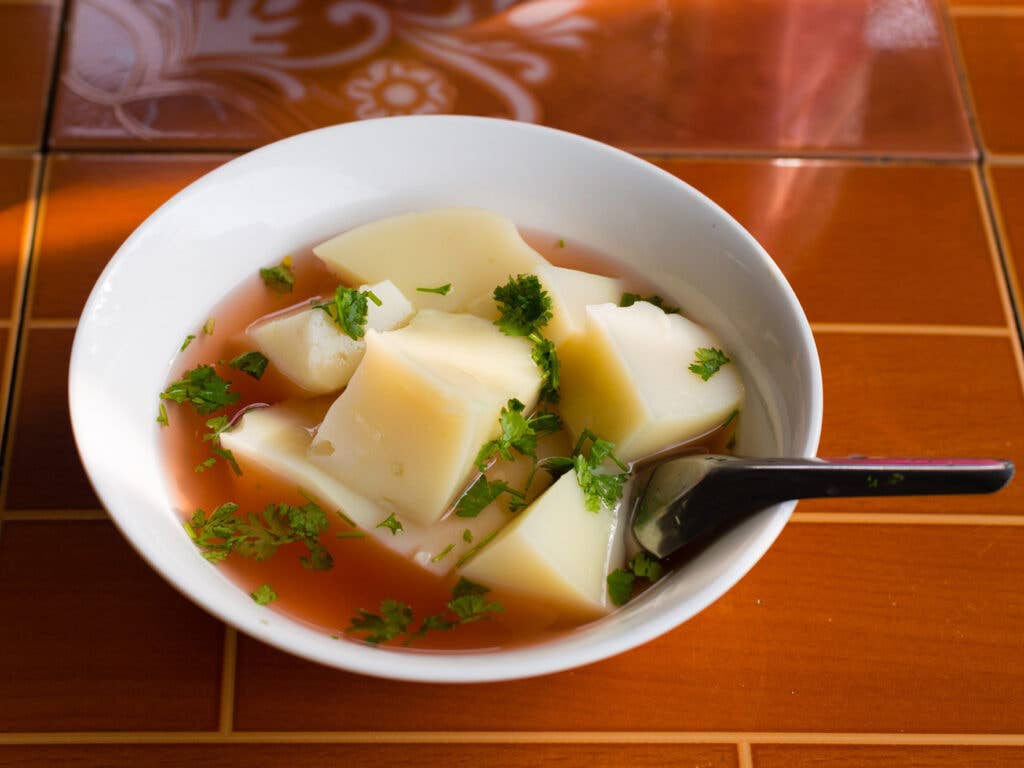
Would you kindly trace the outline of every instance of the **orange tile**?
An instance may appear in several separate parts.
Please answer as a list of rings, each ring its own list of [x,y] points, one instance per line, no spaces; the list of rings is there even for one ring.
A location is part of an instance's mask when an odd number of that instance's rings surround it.
[[[609,768],[623,766],[639,768],[660,768],[667,765],[706,768],[730,768],[736,765],[736,748],[732,745],[674,745],[512,744],[478,745],[396,744],[324,745],[309,744],[185,745],[40,746],[0,748],[0,768],[39,768],[57,765],[73,765],[77,768],[132,768],[142,765],[152,768],[177,768],[183,765],[235,765],[253,768],[272,768],[289,765],[317,768],[377,765],[398,768],[434,768],[438,766],[504,768],[531,766],[538,768]]]
[[[958,16],[955,20],[956,28],[961,46],[983,143],[989,151],[999,153],[1024,153],[1024,132],[1020,129],[1024,118],[1024,103],[1019,96],[1024,90],[1024,17],[984,16]]]
[[[7,492],[4,507],[8,509],[96,509],[101,505],[93,492],[80,462],[71,431],[67,401],[67,381],[70,352],[74,334],[74,329],[36,329],[30,331],[19,358],[20,376],[20,393],[12,405],[9,435]]]
[[[95,280],[121,244],[144,219],[170,197],[195,179],[229,159],[225,156],[55,155],[50,158],[45,206],[38,249],[37,273],[34,282],[33,317],[78,317]]]
[[[54,60],[60,9],[57,4],[44,3],[0,4],[0,59],[0,144],[40,146]]]
[[[28,223],[26,219],[27,203],[34,191],[31,187],[34,160],[29,157],[0,157],[0,318],[9,318],[13,309],[15,292],[21,288],[16,285],[18,265],[23,247],[23,241]]]
[[[754,768],[961,768],[966,765],[972,768],[1016,768],[1024,764],[1024,747],[938,746],[849,746],[827,745],[753,745]]]
[[[0,327],[0,432],[1,434],[6,421],[8,403],[7,398],[9,379],[9,374],[7,362],[9,358],[10,351],[8,345],[13,339],[13,335],[8,328]]]
[[[511,3],[286,4],[273,11],[246,3],[225,8],[208,3],[102,5],[94,0],[74,4],[52,138],[60,146],[248,147],[314,127],[389,114],[449,112],[500,116],[543,123],[634,149],[800,150],[970,157],[974,151],[941,17],[933,0],[905,3],[864,0],[664,0],[560,2],[529,0],[500,11]]]
[[[878,456],[951,456],[1008,458],[1024,468],[1024,398],[1009,339],[947,336],[910,336],[839,334],[817,334],[825,388],[825,416],[819,456],[862,454]],[[799,511],[1024,514],[1024,482],[1019,477],[1006,489],[994,495],[831,500],[800,503]]]
[[[575,671],[529,680],[483,686],[443,686],[389,682],[333,671],[293,658],[250,639],[240,638],[235,727],[258,730],[597,730],[939,732],[1021,732],[1024,727],[1024,656],[1019,651],[1024,629],[1023,527],[790,524],[764,559],[727,595],[682,627],[636,651]]]
[[[989,169],[994,188],[993,192],[1002,225],[1005,252],[1015,276],[1018,290],[1017,299],[1019,312],[1024,311],[1020,304],[1024,296],[1018,292],[1024,288],[1024,167],[1010,166],[999,166]]]
[[[1006,325],[971,169],[960,167],[904,165],[862,165],[823,161],[669,161],[655,162],[696,187],[728,210],[758,239],[783,270],[812,322]]]
[[[5,617],[0,646],[0,731],[117,730],[187,730],[216,728],[219,706],[220,657],[223,644],[223,628],[167,585],[132,551],[109,522],[5,522],[0,543],[0,613]]]

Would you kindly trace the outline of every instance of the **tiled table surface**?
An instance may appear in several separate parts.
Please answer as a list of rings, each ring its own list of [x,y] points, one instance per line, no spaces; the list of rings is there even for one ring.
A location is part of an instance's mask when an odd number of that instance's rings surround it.
[[[1024,467],[1024,369],[1013,307],[1024,295],[1024,2],[895,0],[459,0],[396,3],[251,0],[175,2],[0,0],[0,396],[6,421],[0,514],[0,766],[215,765],[246,761],[252,765],[652,765],[757,767],[1024,766],[1024,480],[992,498],[804,503],[769,554],[731,592],[688,624],[637,651],[568,674],[486,687],[440,687],[379,681],[314,667],[226,629],[178,595],[147,568],[113,529],[85,481],[69,432],[64,378],[77,316],[95,277],[127,233],[173,192],[237,152],[306,128],[380,114],[419,111],[480,113],[542,122],[618,144],[658,163],[721,202],[766,246],[791,280],[815,328],[827,390],[822,454],[1005,455]]]

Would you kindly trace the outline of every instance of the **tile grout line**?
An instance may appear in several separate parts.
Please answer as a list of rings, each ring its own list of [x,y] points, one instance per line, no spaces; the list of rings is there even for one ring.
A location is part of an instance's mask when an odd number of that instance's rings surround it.
[[[789,522],[797,524],[826,524],[909,525],[979,526],[1002,527],[1017,527],[1024,526],[1024,515],[1006,515],[939,513],[884,513],[856,512],[852,513],[832,512],[794,512],[791,516]]]
[[[922,335],[941,335],[995,337],[1007,337],[1012,334],[1006,326],[973,326],[917,324],[861,323],[828,323],[810,322],[811,330],[816,333],[859,334]]]
[[[224,641],[222,657],[222,668],[219,719],[219,733],[224,734],[233,734],[237,661],[237,631],[225,623],[224,628]]]
[[[753,762],[751,746],[750,742],[746,739],[742,739],[737,742],[737,768],[753,768]]]
[[[6,403],[6,420],[4,424],[3,439],[0,447],[0,510],[6,509],[7,489],[9,483],[11,448],[16,430],[18,403],[22,390],[22,381],[25,368],[25,350],[28,345],[32,308],[32,290],[38,257],[40,238],[46,213],[46,201],[50,180],[50,158],[44,153],[38,157],[41,170],[37,177],[33,203],[34,216],[31,226],[31,242],[25,262],[25,273],[19,277],[23,280],[22,289],[19,293],[20,302],[18,320],[19,324],[16,338],[10,380],[10,393]]]
[[[1019,301],[1021,297],[1012,294],[1015,277],[1006,258],[1008,251],[1004,246],[995,227],[995,215],[994,200],[983,173],[984,168],[976,168],[971,172],[973,176],[989,249],[989,253],[1008,327],[1011,331],[1010,342],[1022,394],[1024,394],[1024,350],[1022,350],[1022,330]]]
[[[1015,154],[987,153],[986,158],[986,164],[993,166],[1017,166],[1024,165],[1024,154]]]
[[[960,88],[960,92],[968,123],[978,155],[975,163],[983,163],[986,153],[985,144],[975,106],[973,92],[970,82],[965,60],[951,9],[947,3],[942,3],[940,13],[943,19],[947,38],[949,42],[949,50],[955,75]]]
[[[725,732],[615,731],[372,731],[277,732],[258,731],[222,733],[214,731],[126,731],[98,731],[94,732],[0,732],[0,745],[118,744],[508,744],[735,744],[739,753],[742,744],[794,744],[909,746],[999,746],[1024,747],[1024,734],[889,733],[819,732]]]
[[[28,292],[36,254],[37,236],[41,229],[42,217],[45,207],[45,192],[48,185],[49,167],[48,157],[44,153],[36,156],[33,169],[16,282],[17,290],[11,318],[13,333],[8,342],[8,350],[4,364],[8,366],[8,376],[2,403],[4,410],[0,433],[0,526],[4,518],[3,510],[10,473],[11,447],[16,422],[17,406],[21,388],[23,353],[28,334]]]
[[[991,5],[977,5],[975,6],[956,6],[949,9],[950,15],[954,17],[1024,17],[1024,7],[1014,7]]]

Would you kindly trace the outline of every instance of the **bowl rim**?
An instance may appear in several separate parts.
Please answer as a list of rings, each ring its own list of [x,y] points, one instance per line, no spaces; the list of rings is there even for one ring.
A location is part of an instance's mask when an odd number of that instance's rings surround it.
[[[186,589],[172,569],[165,566],[151,549],[131,536],[125,524],[125,511],[117,508],[83,446],[81,419],[75,417],[85,406],[74,385],[86,364],[82,334],[100,297],[97,289],[149,226],[169,215],[199,185],[207,185],[284,146],[308,142],[311,136],[345,132],[355,125],[364,130],[376,123],[400,121],[412,125],[445,123],[474,124],[484,131],[497,124],[508,130],[536,134],[583,144],[681,188],[711,209],[763,264],[796,322],[799,345],[806,354],[809,396],[805,407],[806,431],[798,442],[800,456],[814,457],[819,444],[823,415],[823,389],[820,362],[810,325],[800,303],[778,265],[750,233],[714,201],[678,177],[636,155],[595,140],[555,128],[501,118],[455,115],[417,115],[381,118],[330,125],[275,141],[233,158],[185,186],[154,211],[124,241],[101,272],[83,308],[72,346],[68,377],[68,400],[74,441],[90,484],[112,521],[133,549],[179,593],[227,625],[289,654],[346,671],[399,681],[445,683],[493,682],[534,677],[578,668],[641,646],[692,618],[732,588],[766,553],[787,523],[796,501],[775,505],[764,527],[745,544],[743,551],[716,578],[682,605],[668,608],[639,624],[599,642],[585,642],[571,633],[567,638],[503,650],[456,653],[421,653],[375,648],[353,642],[307,643],[293,642],[268,626],[246,625],[229,608]],[[329,652],[340,647],[345,653]]]

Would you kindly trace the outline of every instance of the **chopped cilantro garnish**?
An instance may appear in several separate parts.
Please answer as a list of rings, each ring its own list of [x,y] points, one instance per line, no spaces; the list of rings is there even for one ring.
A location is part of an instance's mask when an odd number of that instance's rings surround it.
[[[206,421],[206,426],[212,431],[203,437],[203,441],[211,441],[211,451],[218,456],[222,457],[229,465],[234,473],[240,476],[242,472],[231,451],[222,447],[220,439],[221,433],[230,426],[230,420],[225,416],[218,416]],[[216,459],[207,459],[203,464],[211,467]],[[201,471],[197,466],[197,471]]]
[[[267,584],[263,584],[250,594],[253,600],[259,605],[266,605],[276,600],[278,596],[276,592]]]
[[[205,558],[214,562],[224,560],[229,554],[236,553],[244,557],[262,561],[274,555],[279,547],[294,542],[304,542],[309,554],[299,558],[303,565],[313,570],[329,570],[333,565],[332,557],[319,541],[319,536],[328,526],[326,514],[314,501],[304,505],[270,504],[260,514],[250,514],[243,518],[237,515],[238,505],[231,503],[222,504],[209,517],[199,508],[185,525],[187,531]]]
[[[736,445],[736,436],[737,435],[733,434],[725,445],[725,449],[731,451],[735,449]]]
[[[470,488],[460,497],[455,508],[455,514],[460,517],[471,518],[478,516],[483,509],[505,492],[515,499],[524,500],[526,495],[522,492],[512,488],[504,481],[500,480],[489,482],[484,475],[480,475]]]
[[[523,414],[526,405],[514,398],[508,401],[499,414],[499,423],[501,430],[499,437],[485,443],[478,452],[475,463],[479,471],[484,471],[487,465],[496,455],[505,460],[513,460],[512,449],[525,456],[536,457],[537,441],[539,437],[559,431],[562,427],[562,422],[556,414],[544,412],[527,419]]]
[[[464,542],[468,543],[472,543],[473,539],[473,535],[471,530],[467,528],[463,532],[462,537]]]
[[[379,528],[388,528],[391,532],[393,536],[403,531],[403,525],[396,517],[394,513],[393,513],[374,527]]]
[[[413,611],[407,604],[392,600],[383,600],[380,605],[380,614],[375,614],[360,608],[357,616],[352,618],[345,633],[367,633],[362,638],[365,642],[376,645],[390,640],[408,632],[408,628],[413,616]]]
[[[609,597],[614,605],[620,606],[628,602],[632,595],[634,586],[637,579],[643,579],[652,583],[660,579],[663,573],[663,568],[660,562],[645,552],[640,552],[631,559],[625,569],[617,569],[608,575],[607,580]]]
[[[715,348],[698,348],[695,353],[696,357],[696,361],[688,366],[689,371],[699,376],[702,380],[707,381],[723,366],[731,362],[731,360],[722,350]]]
[[[497,536],[498,531],[496,529],[478,541],[476,545],[472,547],[469,551],[462,555],[456,564],[456,567],[460,568],[481,550]]]
[[[674,314],[679,313],[681,307],[674,307],[666,306],[663,298],[658,295],[653,295],[645,297],[638,294],[626,292],[622,294],[619,307],[629,307],[639,301],[647,302],[657,307],[667,314]]]
[[[211,365],[201,365],[186,372],[181,380],[172,383],[159,395],[163,399],[179,403],[190,402],[199,414],[205,415],[235,403],[239,400],[239,394],[230,391],[230,383],[219,376]]]
[[[180,351],[185,351],[191,343],[196,337],[194,334],[188,334],[185,338],[183,342],[180,347]]]
[[[424,636],[430,631],[448,631],[458,626],[489,618],[503,611],[502,604],[487,599],[488,588],[461,577],[451,590],[451,599],[446,603],[444,612],[425,616],[416,632],[409,632],[413,619],[413,611],[407,604],[394,600],[385,600],[380,605],[380,614],[361,609],[350,621],[345,633],[363,633],[362,639],[369,644],[377,645],[405,635],[404,645],[409,645],[416,639]]]
[[[608,574],[607,578],[608,594],[613,605],[620,606],[628,602],[632,595],[635,578],[633,573],[624,569],[617,569]]]
[[[324,303],[313,304],[313,308],[323,310],[338,327],[352,339],[359,340],[365,335],[365,327],[368,311],[368,300],[380,307],[383,302],[370,290],[359,291],[341,286],[337,286],[333,300]]]
[[[286,259],[278,266],[266,268],[260,268],[259,273],[261,278],[267,287],[272,290],[279,293],[287,293],[292,291],[294,284],[294,276],[290,267],[290,259]]]
[[[560,398],[559,388],[560,384],[560,364],[554,344],[539,333],[535,332],[529,336],[534,345],[531,354],[533,360],[541,372],[542,382],[540,393],[540,401],[545,402],[558,403]]]
[[[215,326],[215,322],[216,322],[214,318],[209,318],[204,324],[202,329],[205,335],[212,335],[214,331]]]
[[[251,351],[238,355],[229,362],[230,366],[245,373],[258,380],[261,378],[268,364],[268,358],[258,351]]]
[[[528,274],[521,274],[516,277],[511,277],[507,283],[494,289],[493,297],[500,311],[500,318],[494,322],[506,335],[517,336],[528,336],[543,327],[551,317],[552,300],[536,275]]]
[[[163,402],[159,402],[159,409],[158,416],[155,421],[160,424],[164,427],[168,426],[169,424],[166,408]]]
[[[628,467],[613,454],[614,444],[599,438],[589,430],[584,430],[580,437],[574,450],[573,465],[579,486],[584,492],[586,510],[597,513],[603,508],[611,509],[622,496],[623,486],[628,477]],[[623,472],[610,474],[597,471],[606,459],[610,459]],[[591,442],[589,456],[585,457],[582,452],[583,445],[588,438]]]
[[[558,242],[558,247],[560,248],[564,248],[566,244],[564,239],[559,239]]]
[[[436,294],[444,296],[448,294],[453,286],[450,282],[446,284],[433,288],[425,287],[418,287],[415,289],[419,292]]]
[[[436,563],[442,560],[446,556],[455,548],[455,544],[449,544],[446,548],[432,558],[431,559],[431,563]]]
[[[206,459],[196,466],[194,469],[195,472],[200,473],[213,466],[216,462],[216,457],[211,457]]]

